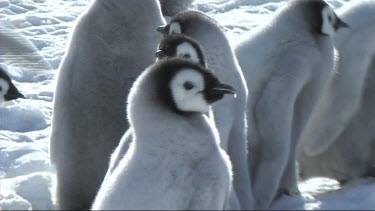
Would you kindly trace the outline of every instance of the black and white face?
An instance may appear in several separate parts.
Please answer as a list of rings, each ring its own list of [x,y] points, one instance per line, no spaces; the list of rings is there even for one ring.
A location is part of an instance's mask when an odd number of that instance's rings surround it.
[[[324,34],[332,37],[336,31],[340,28],[345,27],[349,27],[348,24],[347,24],[340,19],[339,18],[335,13],[330,6],[326,5],[328,6],[323,7],[322,12],[321,10],[322,20],[321,32]]]
[[[194,63],[199,64],[206,67],[205,60],[202,48],[198,42],[192,38],[182,34],[176,34],[165,37],[159,44],[156,53],[157,61],[163,59],[176,57],[186,59],[191,61]]]
[[[176,44],[177,46],[173,44],[167,44],[167,46],[165,46],[161,47],[159,44],[158,50],[156,53],[157,61],[161,59],[167,58],[176,57],[182,58],[190,60],[195,63],[201,64],[202,63],[201,59],[198,55],[198,49],[195,48],[190,42],[186,41],[185,42],[181,42]]]
[[[224,84],[220,83],[217,79],[208,74],[203,74],[196,70],[187,68],[179,71],[173,76],[170,82],[169,87],[171,91],[172,98],[178,110],[186,112],[207,112],[209,109],[211,104],[223,98],[224,94],[235,94],[235,90],[231,86]]]
[[[176,105],[177,109],[182,111],[189,112],[208,112],[210,105],[206,100],[204,95],[205,85],[205,81],[203,75],[197,71],[192,69],[185,69],[178,72],[172,79],[170,83],[170,87],[172,98]]]
[[[5,78],[3,77],[0,77],[0,105],[4,105],[5,102],[8,101],[14,100],[20,98],[25,98],[24,95],[21,94],[11,81],[11,79],[10,78],[6,76]],[[5,74],[0,68],[0,71],[2,71],[0,74],[3,76]]]
[[[201,63],[200,58],[199,58],[197,49],[190,43],[188,42],[182,42],[184,43],[180,43],[176,48],[176,56],[178,57],[187,59],[199,64]]]
[[[5,97],[8,92],[8,91],[10,87],[8,81],[4,80],[5,79],[0,78],[0,105],[4,103],[6,101]]]

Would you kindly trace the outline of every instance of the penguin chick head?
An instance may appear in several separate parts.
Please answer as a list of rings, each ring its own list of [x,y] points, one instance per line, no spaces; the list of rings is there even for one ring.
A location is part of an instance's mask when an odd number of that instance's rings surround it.
[[[171,35],[174,34],[189,34],[189,32],[196,31],[206,31],[213,26],[223,32],[224,32],[224,30],[222,26],[214,19],[207,15],[201,12],[197,11],[185,11],[179,13],[172,17],[170,23],[162,26],[159,26],[156,30],[156,31],[161,33],[165,36]]]
[[[300,20],[304,23],[307,23],[313,32],[321,35],[328,36],[332,37],[337,30],[344,27],[350,27],[346,23],[342,21],[328,4],[323,0],[290,0],[286,6],[284,11],[286,16],[292,19],[291,21],[296,20]]]
[[[128,99],[129,105],[129,114],[134,108],[143,113],[145,109],[139,108],[141,107],[136,105],[153,105],[153,108],[165,108],[170,109],[176,113],[183,114],[206,112],[209,110],[211,104],[223,98],[225,94],[235,94],[235,91],[232,87],[221,82],[213,73],[202,66],[185,59],[179,58],[162,59],[155,63],[145,70],[138,78],[134,84]]]
[[[0,104],[4,103],[5,101],[9,101],[20,98],[25,98],[18,90],[14,85],[11,80],[10,78],[4,70],[0,68]]]
[[[194,64],[184,62],[178,69],[176,69],[169,81],[169,91],[172,100],[175,107],[178,111],[187,112],[207,112],[211,104],[223,98],[225,94],[235,94],[235,90],[230,86],[220,82],[220,80],[212,74],[212,72],[204,68],[198,66]],[[176,60],[172,62],[178,62],[182,63],[182,60]]]
[[[181,68],[172,79],[170,84],[170,88],[173,100],[178,110],[188,112],[208,112],[210,104],[219,100],[223,98],[224,94],[235,94],[234,89],[228,85],[223,84],[219,82],[216,78],[209,74],[205,74],[195,69],[185,68]]]
[[[321,29],[321,33],[332,37],[336,31],[340,28],[347,28],[350,26],[349,25],[341,20],[329,5],[325,5],[322,9],[321,11],[322,21]]]
[[[185,35],[179,34],[174,34],[164,38],[160,43],[157,50],[156,54],[157,60],[174,57],[178,57],[190,60],[205,67],[205,60],[202,48],[198,42],[192,38]]]

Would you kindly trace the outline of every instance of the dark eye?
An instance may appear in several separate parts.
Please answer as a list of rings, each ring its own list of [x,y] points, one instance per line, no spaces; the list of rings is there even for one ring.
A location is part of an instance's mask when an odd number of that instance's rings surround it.
[[[189,54],[183,54],[182,57],[188,59],[192,58],[191,57]]]
[[[2,87],[0,85],[0,93],[2,91]]]
[[[194,84],[193,83],[188,81],[189,82],[185,82],[183,85],[186,90],[191,90],[194,86]]]

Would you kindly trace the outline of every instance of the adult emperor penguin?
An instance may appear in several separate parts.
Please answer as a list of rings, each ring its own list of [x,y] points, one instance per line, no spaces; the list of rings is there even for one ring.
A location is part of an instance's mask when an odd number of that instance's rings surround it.
[[[252,204],[253,196],[252,195],[248,169],[247,158],[246,120],[247,90],[247,85],[232,49],[222,27],[215,20],[200,12],[194,11],[186,11],[178,14],[172,18],[169,24],[156,29],[166,35],[177,33],[181,33],[191,37],[200,43],[204,51],[208,68],[214,71],[216,75],[227,83],[232,84],[237,91],[237,98],[227,97],[213,106],[213,114],[220,136],[220,145],[228,154],[232,163],[234,175],[234,189],[240,202],[242,209],[253,209]]]
[[[159,41],[162,37],[154,31],[156,27],[164,23],[158,0],[129,0],[125,1],[109,0],[94,0],[90,7],[80,18],[75,28],[67,51],[60,68],[54,102],[54,107],[50,148],[51,162],[56,166],[57,186],[56,197],[60,209],[81,209],[90,208],[93,200],[108,168],[108,162],[110,155],[117,145],[122,135],[129,126],[126,120],[125,101],[131,87],[135,79],[144,69],[155,61],[154,53]]]
[[[24,95],[19,92],[17,88],[12,82],[11,78],[9,76],[1,66],[0,67],[0,106],[1,106],[7,101],[15,100],[16,99],[21,98],[25,98]]]
[[[231,168],[229,159],[225,152],[220,148],[218,133],[212,121],[202,113],[209,111],[211,104],[223,98],[225,94],[234,94],[235,90],[228,85],[222,83],[209,71],[203,67],[185,59],[173,58],[159,61],[145,70],[135,82],[129,94],[127,107],[129,122],[131,126],[133,140],[128,152],[123,157],[108,179],[103,182],[92,208],[96,210],[109,209],[138,210],[157,209],[165,210],[169,209],[180,210],[202,209],[207,210],[222,210],[230,192],[231,176]],[[157,120],[157,124],[151,123]]]
[[[330,81],[319,103],[302,136],[298,154],[301,178],[304,179],[316,176],[330,177],[343,183],[361,177],[371,176],[375,177],[375,129],[375,121],[372,117],[375,113],[375,81],[373,76],[375,72],[375,28],[373,24],[375,20],[375,1],[370,0],[350,1],[337,11],[341,18],[350,25],[350,30],[339,31],[335,36],[334,42],[340,56],[337,70]]]
[[[295,149],[301,132],[316,102],[321,94],[323,87],[333,71],[335,58],[332,37],[337,29],[347,25],[341,21],[328,4],[321,0],[291,0],[279,10],[270,22],[258,28],[246,39],[238,44],[235,50],[251,91],[248,108],[249,144],[250,167],[254,196],[256,200],[256,209],[267,209],[280,192],[298,193],[295,162]]]

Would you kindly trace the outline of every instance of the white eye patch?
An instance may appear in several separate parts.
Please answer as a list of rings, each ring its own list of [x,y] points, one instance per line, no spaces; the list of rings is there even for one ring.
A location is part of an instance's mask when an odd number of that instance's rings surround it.
[[[177,109],[188,112],[207,112],[209,109],[209,105],[205,100],[203,91],[205,87],[203,75],[195,70],[191,69],[184,69],[177,73],[172,79],[170,83],[170,87],[173,99],[176,105]]]
[[[169,33],[169,35],[174,34],[181,34],[182,32],[180,23],[176,22],[174,22],[170,24]]]
[[[3,103],[5,101],[4,96],[8,93],[9,87],[9,83],[5,80],[0,78],[0,103]]]
[[[322,10],[322,21],[321,32],[324,34],[331,36],[333,36],[335,31],[334,27],[336,20],[336,16],[334,12],[331,7],[327,6],[325,6]]]
[[[198,56],[198,52],[196,50],[190,43],[186,42],[183,43],[177,46],[176,52],[176,56],[179,57],[188,59],[196,63],[200,64],[201,61],[200,60]]]

